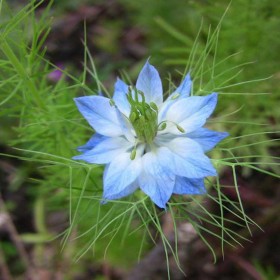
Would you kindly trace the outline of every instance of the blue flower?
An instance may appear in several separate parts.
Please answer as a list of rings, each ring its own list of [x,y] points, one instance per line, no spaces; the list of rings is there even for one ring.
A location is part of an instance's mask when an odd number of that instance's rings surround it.
[[[190,96],[192,82],[188,74],[180,85],[163,103],[163,92],[161,80],[156,69],[147,62],[139,74],[135,87],[129,86],[119,79],[116,81],[114,94],[112,99],[101,96],[87,96],[75,98],[76,105],[81,113],[96,132],[86,144],[77,149],[83,154],[73,157],[77,160],[82,160],[92,164],[105,164],[103,199],[108,200],[119,199],[132,193],[139,188],[150,197],[153,202],[161,208],[165,208],[172,194],[189,195],[196,195],[205,193],[204,178],[208,176],[216,176],[216,171],[210,160],[205,154],[224,138],[228,136],[228,133],[212,131],[203,127],[206,121],[215,109],[217,101],[217,92],[206,96]]]

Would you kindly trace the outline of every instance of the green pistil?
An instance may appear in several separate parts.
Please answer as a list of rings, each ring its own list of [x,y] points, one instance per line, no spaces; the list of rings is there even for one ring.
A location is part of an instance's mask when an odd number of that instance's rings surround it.
[[[131,105],[131,109],[129,117],[131,123],[136,133],[138,140],[142,142],[151,144],[157,133],[158,127],[158,109],[155,103],[152,102],[148,104],[145,99],[143,92],[135,89],[130,88],[127,97],[128,101]],[[134,99],[133,96],[133,91],[134,93]]]
[[[153,102],[147,103],[145,99],[144,93],[136,89],[130,87],[127,95],[127,99],[131,106],[131,110],[130,112],[129,119],[135,131],[137,138],[137,143],[143,143],[152,144],[155,137],[158,131],[162,131],[165,130],[167,126],[167,122],[173,123],[181,133],[185,133],[185,131],[182,127],[175,123],[171,121],[164,121],[158,124],[158,109],[157,105]],[[130,155],[131,160],[134,160],[136,156],[136,145]],[[176,93],[172,99],[175,99],[180,95]]]

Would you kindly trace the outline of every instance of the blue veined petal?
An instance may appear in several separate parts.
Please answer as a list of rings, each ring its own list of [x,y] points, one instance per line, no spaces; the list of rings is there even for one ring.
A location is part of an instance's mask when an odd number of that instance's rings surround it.
[[[138,185],[137,180],[126,187],[121,191],[117,193],[114,193],[106,194],[106,200],[110,200],[119,199],[129,195],[136,191],[138,189]]]
[[[121,127],[123,134],[126,138],[126,139],[132,143],[135,143],[135,137],[133,133],[134,131],[134,129],[132,125],[129,121],[127,117],[120,111],[118,107],[116,109],[118,119],[121,126]]]
[[[215,108],[217,103],[217,93],[213,93],[206,96],[194,96],[182,99],[170,106],[167,111],[165,119],[169,121],[167,129],[169,133],[178,134],[178,135],[182,134],[175,125],[170,125],[172,122],[177,124],[183,128],[186,134],[193,131],[201,127],[205,124],[207,118],[211,115]]]
[[[154,66],[150,65],[148,60],[142,69],[138,77],[136,84],[136,88],[144,93],[145,97],[147,103],[153,102],[159,105],[161,104],[163,100],[163,96],[162,85],[160,77],[157,70],[156,70]]]
[[[107,136],[112,137],[119,136],[123,134],[117,115],[115,107],[110,105],[110,99],[100,96],[86,96],[80,97],[74,99],[78,108],[80,112],[85,118],[88,122],[95,130],[98,133]]]
[[[110,197],[115,196],[123,192],[129,185],[133,183],[142,171],[142,167],[141,158],[144,148],[141,144],[137,149],[136,157],[133,161],[130,158],[131,153],[124,153],[119,155],[114,159],[111,162],[104,173],[103,179],[104,185],[104,190],[103,197],[105,200]]]
[[[159,137],[157,141],[159,145],[163,146],[158,149],[158,157],[162,165],[163,165],[170,169],[170,171],[177,175],[192,178],[202,178],[208,176],[216,176],[216,171],[211,162],[209,158],[204,154],[202,149],[199,144],[192,140],[187,138],[182,137],[178,137],[168,142],[164,142],[160,143]]]
[[[186,135],[188,137],[200,144],[204,152],[206,152],[212,149],[221,141],[225,138],[229,136],[230,135],[226,132],[220,132],[214,131],[204,128],[199,128],[199,129],[192,132]]]
[[[189,96],[191,91],[192,83],[191,78],[189,72],[185,77],[184,79],[177,89],[169,96],[167,100],[172,99],[172,96],[173,98],[175,94],[179,94],[178,98],[184,98]]]
[[[149,152],[143,156],[142,161],[143,166],[143,170],[141,174],[138,179],[139,185],[142,191],[148,195],[155,204],[161,208],[166,208],[166,204],[170,197],[172,193],[174,187],[175,179],[175,175],[170,171],[165,169],[159,162],[157,157],[155,153]]]
[[[105,164],[110,162],[121,154],[125,153],[125,152],[133,147],[133,143],[132,143],[128,141],[124,138],[122,137],[110,138],[106,138],[98,144],[92,149],[87,151],[83,154],[73,157],[73,159],[78,160],[83,160],[89,163],[101,164]]]
[[[173,192],[175,194],[184,195],[199,195],[204,194],[207,192],[206,191],[203,178],[193,179],[195,178],[189,178],[178,176],[176,176],[175,184]]]
[[[80,152],[84,152],[83,153],[92,149],[98,144],[104,140],[108,138],[108,137],[105,136],[97,133],[95,133],[89,140],[86,144],[79,147],[76,149]]]
[[[116,83],[115,84],[115,88],[114,92],[113,99],[114,100],[116,105],[122,113],[128,117],[130,113],[130,105],[127,99],[128,87],[128,85],[118,78]]]
[[[160,107],[158,117],[159,123],[164,119],[168,110],[171,105],[177,102],[181,99],[184,98],[188,97],[190,94],[192,83],[190,76],[190,74],[187,74],[187,75],[184,79],[180,85],[164,102]]]

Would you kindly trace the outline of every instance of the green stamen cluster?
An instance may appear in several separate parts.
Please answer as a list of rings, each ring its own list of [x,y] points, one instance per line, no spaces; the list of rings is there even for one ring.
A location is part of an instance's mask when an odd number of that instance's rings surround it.
[[[152,142],[155,137],[157,133],[158,127],[158,109],[155,103],[151,102],[150,104],[146,103],[144,94],[140,91],[135,89],[130,88],[127,97],[128,101],[131,105],[131,109],[129,117],[131,123],[136,133],[137,137],[140,142],[148,143],[152,143]],[[133,95],[134,92],[134,99]]]

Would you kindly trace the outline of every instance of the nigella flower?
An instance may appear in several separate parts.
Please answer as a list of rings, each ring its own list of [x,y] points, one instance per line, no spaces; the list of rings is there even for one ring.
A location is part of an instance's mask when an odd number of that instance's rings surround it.
[[[119,79],[116,81],[114,94],[112,99],[101,96],[85,96],[74,99],[81,113],[96,132],[86,144],[77,149],[83,154],[74,157],[74,159],[83,160],[89,163],[106,165],[103,177],[104,186],[103,199],[108,200],[119,199],[132,193],[138,188],[148,195],[155,204],[161,208],[165,208],[172,194],[187,195],[196,195],[205,193],[204,178],[208,176],[216,176],[216,171],[210,160],[205,154],[224,138],[228,136],[228,133],[212,131],[203,127],[207,119],[212,113],[216,106],[217,100],[217,92],[206,96],[190,96],[192,83],[189,75],[186,76],[181,85],[163,102],[163,92],[161,80],[156,69],[147,62],[139,74],[135,87],[129,86]]]

